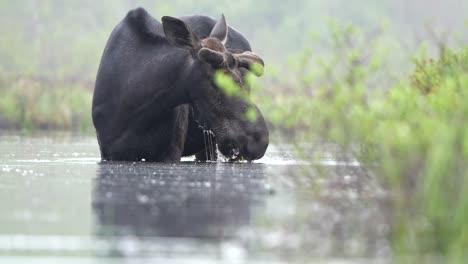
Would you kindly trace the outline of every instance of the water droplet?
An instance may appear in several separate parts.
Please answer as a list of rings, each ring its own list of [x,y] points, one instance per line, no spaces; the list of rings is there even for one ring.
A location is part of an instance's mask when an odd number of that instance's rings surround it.
[[[344,179],[345,183],[350,183],[352,180],[352,176],[348,174],[344,176]]]
[[[143,204],[147,203],[149,201],[149,197],[147,195],[139,194],[137,196],[138,201]]]

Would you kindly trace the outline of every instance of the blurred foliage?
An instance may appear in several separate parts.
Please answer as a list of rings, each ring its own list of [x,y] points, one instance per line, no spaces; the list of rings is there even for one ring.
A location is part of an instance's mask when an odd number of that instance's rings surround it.
[[[360,161],[368,165],[387,187],[392,195],[393,209],[393,243],[397,263],[425,263],[429,259],[439,259],[435,263],[465,263],[468,258],[468,169],[468,105],[464,100],[468,95],[468,45],[457,52],[446,48],[437,60],[421,57],[414,59],[415,67],[411,75],[383,89],[373,89],[369,86],[388,84],[379,81],[379,74],[385,71],[385,53],[377,40],[384,36],[368,36],[353,26],[337,24],[330,44],[335,50],[330,57],[313,59],[312,53],[309,49],[293,61],[297,64],[297,83],[288,86],[289,80],[278,79],[278,83],[285,82],[283,93],[269,93],[264,102],[266,118],[276,127],[294,138],[299,149],[306,143],[319,144],[324,142],[337,144],[346,153],[352,153]]]
[[[430,58],[414,59],[416,68],[410,77],[412,87],[416,88],[425,94],[428,94],[433,92],[441,86],[443,86],[443,82],[446,78],[451,77],[456,78],[459,72],[468,71],[468,53],[465,49],[458,53],[457,54],[450,50],[444,52],[440,60],[434,61],[436,60]]]
[[[40,81],[29,79],[22,78],[15,80],[10,80],[0,91],[0,112],[5,120],[3,121],[16,129],[57,129],[66,130],[91,131],[91,121],[90,108],[92,95],[89,91],[85,91],[79,86],[71,84],[63,84],[63,86],[55,87],[51,85],[47,85]]]

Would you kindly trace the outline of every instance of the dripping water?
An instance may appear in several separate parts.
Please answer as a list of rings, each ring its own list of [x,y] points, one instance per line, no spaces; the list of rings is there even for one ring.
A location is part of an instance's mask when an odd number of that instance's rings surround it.
[[[191,110],[194,114],[195,116],[195,120],[198,124],[198,126],[203,132],[203,136],[205,151],[205,155],[206,161],[217,161],[218,154],[219,150],[218,150],[214,133],[210,130],[209,129],[205,129],[207,126],[206,122],[203,122],[203,126],[199,123],[197,115],[198,115],[195,109],[191,108]]]
[[[217,151],[216,143],[214,138],[214,134],[211,130],[207,130],[202,128],[203,130],[203,134],[205,150],[206,161],[216,161],[216,157]]]
[[[209,159],[215,161],[216,159],[215,154],[216,146],[214,140],[214,133],[211,131],[209,131],[210,148],[210,156],[212,157]]]

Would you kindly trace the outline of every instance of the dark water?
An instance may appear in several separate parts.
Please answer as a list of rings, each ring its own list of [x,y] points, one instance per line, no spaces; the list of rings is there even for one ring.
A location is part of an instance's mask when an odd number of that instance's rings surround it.
[[[386,263],[390,262],[389,228],[387,195],[373,176],[356,163],[337,160],[326,150],[311,152],[307,162],[296,158],[292,148],[284,145],[271,146],[265,158],[254,163],[195,163],[189,158],[178,164],[136,163],[100,163],[97,145],[94,137],[65,134],[17,136],[4,132],[0,140],[0,263]]]

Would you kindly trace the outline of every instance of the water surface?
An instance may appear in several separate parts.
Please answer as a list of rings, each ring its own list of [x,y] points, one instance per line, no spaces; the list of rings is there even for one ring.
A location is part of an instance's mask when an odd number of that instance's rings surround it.
[[[356,162],[336,159],[332,151],[325,149],[312,151],[307,159],[296,159],[293,148],[286,145],[272,145],[263,159],[252,163],[197,163],[186,157],[182,163],[114,162],[101,162],[95,137],[69,134],[16,135],[3,132],[0,137],[0,263],[118,263],[363,263],[388,262],[390,258],[388,209],[386,193],[371,174]]]

